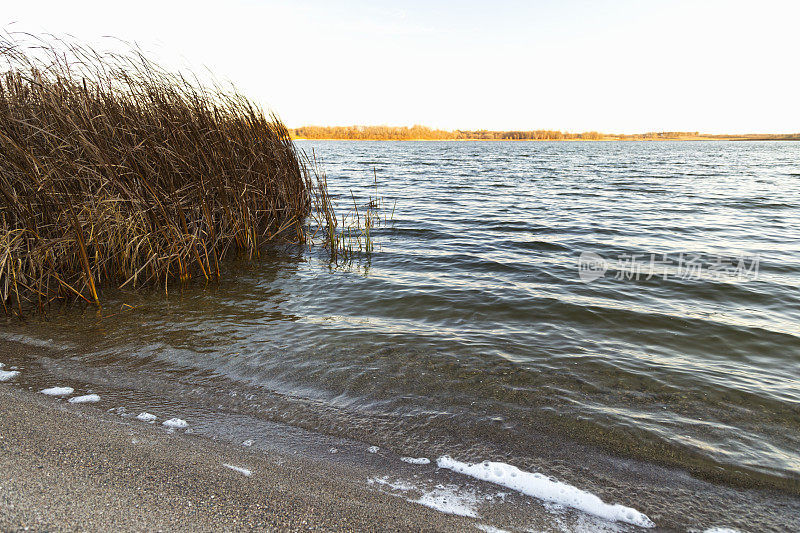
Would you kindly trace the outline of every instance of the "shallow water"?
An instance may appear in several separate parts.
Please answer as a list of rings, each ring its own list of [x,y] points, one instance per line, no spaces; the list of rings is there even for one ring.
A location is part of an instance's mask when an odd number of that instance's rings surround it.
[[[153,403],[190,405],[207,424],[239,413],[374,444],[411,456],[446,453],[469,460],[500,460],[570,478],[570,460],[550,442],[601,448],[612,455],[682,467],[699,476],[727,484],[775,487],[800,493],[800,143],[767,142],[527,143],[461,142],[301,142],[297,145],[320,158],[331,188],[343,205],[373,193],[373,169],[392,220],[375,230],[376,250],[369,259],[332,267],[320,249],[279,248],[258,264],[229,264],[221,284],[172,287],[169,294],[118,294],[101,317],[91,310],[53,313],[48,320],[3,326],[5,338],[65,347],[64,356],[15,361],[36,375],[83,382],[85,387],[143,407]],[[596,253],[607,261],[605,274],[592,281],[578,271],[581,253]],[[134,311],[117,312],[120,300],[140,306]]]

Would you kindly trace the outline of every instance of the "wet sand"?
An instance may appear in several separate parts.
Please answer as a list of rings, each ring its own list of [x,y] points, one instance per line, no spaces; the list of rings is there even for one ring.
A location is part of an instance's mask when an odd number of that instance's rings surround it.
[[[384,530],[449,531],[475,530],[475,520],[446,514],[367,488],[367,474],[360,469],[295,457],[251,451],[141,423],[132,424],[93,408],[70,405],[30,392],[0,384],[0,531],[32,530],[37,531],[143,531],[176,530],[186,531],[275,530],[369,531]],[[222,465],[226,463],[252,470],[249,477]]]
[[[145,394],[161,421],[176,415],[187,418],[191,433],[167,431],[160,423],[148,424],[134,418],[143,405],[114,389],[115,380],[86,377],[91,368],[58,366],[56,373],[47,370],[53,357],[65,364],[72,360],[63,353],[9,341],[0,344],[7,369],[20,368],[22,374],[0,385],[0,531],[75,531],[320,530],[331,531],[478,531],[477,526],[493,525],[508,531],[642,531],[624,524],[604,522],[578,512],[556,510],[539,500],[430,465],[410,465],[387,447],[374,454],[367,450],[371,443],[334,437],[226,411],[221,416],[207,417],[208,404],[198,410],[194,396],[176,402],[174,383],[147,376],[170,399],[162,401]],[[654,531],[703,531],[711,527],[731,527],[743,531],[796,531],[800,525],[800,500],[794,495],[779,491],[726,486],[700,480],[686,472],[639,461],[626,460],[565,441],[552,441],[549,448],[536,448],[547,462],[540,470],[598,494],[607,502],[629,505],[647,514],[656,524]],[[436,495],[439,486],[450,491],[450,507],[462,498],[476,518],[452,515],[425,506],[421,500]],[[73,384],[79,394],[98,392],[102,400],[95,404],[76,404],[35,392],[49,386]],[[227,464],[253,471],[249,477],[223,465]],[[252,437],[256,439],[250,448],[241,444]]]

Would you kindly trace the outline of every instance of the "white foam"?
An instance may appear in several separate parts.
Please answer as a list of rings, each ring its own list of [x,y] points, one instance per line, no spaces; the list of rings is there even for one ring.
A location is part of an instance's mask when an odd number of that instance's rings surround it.
[[[443,456],[436,461],[439,468],[444,468],[485,481],[494,483],[542,500],[567,506],[610,521],[620,521],[643,527],[650,528],[656,526],[647,516],[632,508],[617,504],[611,505],[604,502],[597,496],[591,493],[552,479],[542,474],[523,471],[514,466],[499,462],[486,462],[473,464],[456,461],[448,456]]]
[[[474,493],[461,490],[456,485],[437,485],[433,490],[425,490],[411,483],[401,480],[390,481],[387,477],[368,479],[368,484],[378,484],[399,493],[417,492],[422,495],[415,499],[404,497],[406,501],[423,505],[444,513],[468,517],[478,517],[475,508],[477,504],[477,498]]]
[[[407,491],[416,489],[416,486],[408,483],[401,480],[397,480],[393,482],[388,480],[387,476],[380,478],[371,478],[366,481],[369,485],[376,484],[382,485],[398,491]]]
[[[573,533],[622,533],[630,531],[630,528],[623,526],[616,522],[610,522],[595,516],[584,513],[578,513],[570,514],[564,506],[557,504],[549,503],[545,503],[544,507],[553,517],[557,530]]]
[[[495,527],[490,525],[480,524],[475,524],[476,528],[487,533],[510,533],[509,531]]]
[[[84,395],[71,398],[68,401],[71,403],[92,403],[99,402],[101,398],[96,394],[87,394],[89,395]]]
[[[418,465],[425,465],[431,463],[430,459],[422,457],[418,458],[408,457],[401,457],[401,461],[411,464]]]
[[[241,467],[240,467],[225,463],[223,463],[223,466],[230,469],[235,471],[247,477],[249,477],[252,475],[252,471],[248,469]]]
[[[143,412],[136,416],[138,420],[146,422],[151,423],[157,420],[157,416],[147,412]]]
[[[241,444],[246,447],[250,447],[254,444],[254,440],[250,439],[243,441]]]
[[[378,452],[381,449],[377,446],[370,446],[367,451],[370,453],[374,454]]]
[[[177,418],[172,418],[163,422],[162,424],[167,427],[176,429],[179,428],[183,428],[188,427],[188,423],[185,420]]]
[[[18,376],[21,373],[18,371],[8,371],[0,370],[0,382],[3,382],[8,381]]]
[[[423,493],[421,497],[415,500],[409,500],[407,501],[420,504],[444,513],[460,516],[471,517],[478,517],[474,508],[476,503],[475,495],[469,495],[459,494],[454,488],[439,485],[431,491]]]
[[[735,529],[731,528],[723,527],[714,527],[707,529],[702,533],[739,533],[739,531]]]
[[[75,390],[71,387],[52,387],[50,388],[44,389],[40,391],[43,394],[51,396],[64,396],[72,394]]]

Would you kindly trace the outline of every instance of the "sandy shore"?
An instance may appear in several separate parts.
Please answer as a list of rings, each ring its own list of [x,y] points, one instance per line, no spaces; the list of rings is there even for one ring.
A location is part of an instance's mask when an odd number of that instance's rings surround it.
[[[178,433],[170,433],[157,426],[129,423],[88,407],[79,407],[0,384],[0,531],[32,530],[37,531],[142,531],[279,530],[374,531],[379,530],[454,531],[474,530],[474,520],[446,514],[367,488],[365,473],[355,468],[329,464],[312,464],[309,458],[265,454]],[[226,463],[253,471],[249,477],[222,465]]]
[[[390,449],[369,452],[369,442],[339,438],[234,413],[209,418],[189,398],[179,403],[172,394],[157,400],[147,388],[144,401],[116,393],[113,384],[142,385],[137,381],[111,381],[95,375],[90,388],[82,380],[90,369],[79,367],[71,371],[64,353],[7,342],[1,345],[7,369],[21,368],[20,375],[0,385],[0,531],[232,531],[236,530],[409,531],[496,531],[490,525],[509,531],[645,531],[620,523],[606,522],[575,511],[555,511],[542,501],[432,465],[410,464]],[[600,495],[605,501],[631,506],[647,514],[657,525],[652,531],[702,531],[714,527],[728,527],[743,531],[800,531],[800,501],[794,493],[719,485],[652,463],[622,459],[553,439],[554,458],[563,457],[574,476],[565,480]],[[97,404],[74,404],[36,392],[46,387],[70,384],[80,389],[75,395],[98,391],[102,399]],[[135,419],[143,405],[152,405],[160,421],[178,415],[187,419],[192,433],[170,432],[159,423],[149,424]],[[461,505],[475,517],[446,514]],[[171,383],[147,376],[166,392]],[[53,372],[47,371],[52,357],[63,363]],[[225,464],[252,471],[249,477]],[[252,446],[243,446],[244,439],[256,438]],[[542,471],[553,472],[555,461]]]

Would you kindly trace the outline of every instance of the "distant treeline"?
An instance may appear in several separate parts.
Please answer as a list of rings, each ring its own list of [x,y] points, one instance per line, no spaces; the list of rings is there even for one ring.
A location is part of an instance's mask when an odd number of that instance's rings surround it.
[[[317,126],[306,126],[293,130],[294,135],[299,138],[314,139],[373,140],[547,140],[580,139],[594,140],[603,138],[603,135],[597,132],[571,133],[549,130],[519,131],[460,130],[450,131],[435,129],[417,125],[410,127],[362,126],[329,127]]]
[[[315,126],[306,126],[294,129],[292,133],[295,138],[312,139],[363,140],[671,140],[712,139],[723,140],[727,139],[740,140],[800,140],[800,134],[775,135],[769,134],[727,135],[710,135],[697,132],[651,132],[640,134],[607,134],[594,131],[578,133],[574,133],[551,130],[511,131],[465,130],[447,131],[416,125],[411,127],[367,126],[341,126],[337,127]]]

